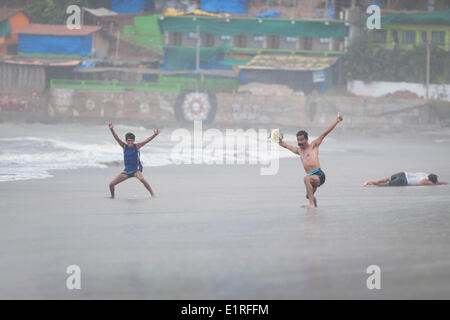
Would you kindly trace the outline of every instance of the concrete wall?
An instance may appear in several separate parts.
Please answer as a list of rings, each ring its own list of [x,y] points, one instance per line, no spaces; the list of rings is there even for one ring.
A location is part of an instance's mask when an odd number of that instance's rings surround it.
[[[231,94],[218,94],[217,99],[219,105],[216,122],[232,124],[238,123],[245,124],[277,124],[289,126],[325,127],[334,121],[338,112],[345,116],[347,128],[361,128],[400,129],[406,126],[413,126],[434,123],[436,119],[432,119],[430,112],[423,104],[423,100],[379,99],[374,98],[311,96],[306,97],[297,95],[286,96],[266,95],[254,95],[242,93],[237,95]]]
[[[151,93],[127,91],[123,92],[65,89],[54,89],[50,89],[49,105],[48,107],[50,116],[80,117],[97,118],[127,118],[131,119],[136,118],[143,119],[166,120],[174,120],[174,111],[173,107],[176,95],[163,93]]]
[[[347,82],[347,89],[350,93],[361,96],[376,97],[380,97],[400,91],[408,91],[422,98],[426,97],[426,86],[418,83],[396,82],[373,82],[367,83],[357,80]],[[450,84],[430,84],[429,90],[430,98],[450,101]]]
[[[112,51],[110,47],[110,42],[103,36],[101,32],[95,32],[93,35],[93,43],[92,47],[95,51],[95,55],[96,57],[101,59],[107,57],[110,52]]]
[[[234,125],[238,124],[243,126],[247,125],[278,124],[289,126],[297,125],[306,121],[305,106],[306,101],[304,97],[295,95],[287,96],[261,95],[256,95],[248,93],[241,93],[237,94],[227,93],[219,93],[217,96],[218,106],[215,123]]]
[[[325,126],[335,120],[338,111],[346,118],[346,128],[356,128],[365,129],[369,128],[378,129],[387,129],[402,130],[407,127],[414,127],[429,124],[436,124],[436,119],[432,119],[432,110],[425,105],[423,100],[419,99],[400,99],[378,98],[348,97],[319,96],[310,96],[305,106],[307,117],[307,123],[314,126]]]
[[[311,18],[317,14],[319,4],[324,0],[316,0],[278,1],[274,1],[270,2],[265,0],[252,0],[251,4],[248,9],[249,11],[249,16],[253,16],[259,13],[271,10],[279,11],[283,17],[300,18]]]
[[[341,112],[346,119],[347,128],[399,129],[404,127],[435,123],[438,119],[431,119],[430,110],[423,105],[423,100],[404,100],[396,99],[324,96],[280,95],[258,95],[247,93],[217,93],[217,112],[213,125],[246,126],[270,126],[274,125],[289,126],[325,127],[335,119],[337,112]],[[177,94],[165,93],[87,91],[68,89],[51,89],[49,99],[49,116],[54,117],[62,116],[70,117],[105,118],[109,119],[122,118],[175,122],[174,109]]]

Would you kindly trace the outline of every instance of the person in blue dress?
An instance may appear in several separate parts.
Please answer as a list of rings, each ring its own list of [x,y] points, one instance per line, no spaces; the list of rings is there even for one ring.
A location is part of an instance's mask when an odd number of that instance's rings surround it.
[[[109,184],[111,194],[111,198],[115,198],[115,186],[120,183],[130,178],[135,177],[143,184],[150,193],[153,198],[155,195],[151,188],[149,184],[145,179],[142,173],[143,169],[140,159],[140,149],[145,145],[156,137],[160,133],[159,129],[154,130],[154,134],[152,136],[141,142],[136,144],[135,141],[135,135],[132,133],[126,133],[125,138],[126,142],[122,141],[118,136],[114,130],[114,127],[112,123],[109,123],[109,127],[113,136],[118,143],[123,149],[124,153],[124,161],[125,167],[123,171]]]

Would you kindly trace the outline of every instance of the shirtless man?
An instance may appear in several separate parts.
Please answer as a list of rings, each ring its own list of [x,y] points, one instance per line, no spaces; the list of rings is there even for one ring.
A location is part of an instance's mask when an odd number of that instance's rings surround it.
[[[297,137],[298,147],[292,146],[280,140],[280,145],[296,154],[300,155],[304,169],[307,174],[304,179],[307,193],[306,197],[309,199],[309,205],[303,206],[305,208],[317,208],[317,201],[314,195],[318,187],[322,185],[325,181],[325,173],[321,170],[319,160],[319,147],[325,137],[336,127],[338,123],[342,121],[343,117],[339,114],[333,124],[315,140],[310,144],[308,141],[308,133],[302,130],[297,133]]]
[[[364,187],[369,185],[386,186],[418,186],[445,185],[449,183],[442,181],[438,181],[437,175],[420,172],[415,173],[411,172],[400,172],[393,175],[389,178],[383,178],[376,180],[372,180],[366,181],[363,185]]]

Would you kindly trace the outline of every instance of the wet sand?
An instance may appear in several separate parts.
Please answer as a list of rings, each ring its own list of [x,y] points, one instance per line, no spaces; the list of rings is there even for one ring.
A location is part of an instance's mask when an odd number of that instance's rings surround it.
[[[444,180],[450,180],[448,161],[450,154],[449,141],[435,143],[434,137],[373,137],[368,140],[363,137],[345,138],[340,136],[329,144],[338,149],[346,145],[347,152],[321,153],[321,165],[326,174],[326,182],[317,193],[319,209],[307,210],[299,207],[306,202],[303,181],[304,172],[298,159],[281,159],[279,174],[272,176],[261,176],[257,165],[214,166],[188,165],[145,168],[144,173],[158,197],[150,200],[144,187],[134,178],[116,187],[116,200],[108,199],[108,183],[122,168],[53,171],[54,178],[46,179],[0,183],[0,298],[113,299],[302,299],[306,298],[349,299],[450,298],[450,186],[389,188],[361,187],[363,180],[388,176],[401,170],[434,172]],[[81,269],[81,290],[66,290],[66,267],[77,264]],[[366,267],[377,264],[381,269],[381,290],[368,290],[366,286]]]

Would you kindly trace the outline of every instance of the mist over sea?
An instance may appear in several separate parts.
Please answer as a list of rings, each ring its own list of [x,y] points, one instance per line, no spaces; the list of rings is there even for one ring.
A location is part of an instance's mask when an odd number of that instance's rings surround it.
[[[0,182],[22,180],[49,178],[53,176],[52,170],[64,170],[84,168],[105,168],[109,166],[123,166],[123,152],[112,136],[107,126],[74,124],[11,124],[1,123],[0,128]],[[141,150],[141,161],[145,167],[172,165],[197,160],[199,150],[213,151],[223,155],[222,159],[225,164],[226,157],[231,156],[237,164],[238,158],[245,159],[245,163],[266,162],[276,158],[296,157],[292,153],[278,146],[269,140],[265,133],[248,139],[245,129],[236,130],[237,136],[242,138],[245,144],[244,148],[239,148],[234,144],[233,137],[227,136],[226,129],[220,131],[224,138],[218,143],[212,139],[204,138],[200,145],[194,144],[194,133],[193,128],[185,129],[172,137],[173,132],[180,129],[175,127],[163,129],[160,135]],[[114,128],[123,141],[125,133],[132,132],[136,135],[136,142],[142,141],[153,134],[153,130],[138,126],[129,126],[118,123]],[[180,135],[192,141],[191,152],[187,154],[180,151]],[[296,145],[295,132],[285,133],[285,141]],[[321,152],[345,152],[345,149],[335,149],[324,146]],[[228,148],[227,144],[231,145],[234,149]],[[270,132],[271,127],[264,130]],[[205,127],[202,132],[208,131]],[[178,145],[178,151],[174,150]],[[204,163],[201,158],[199,162]]]

